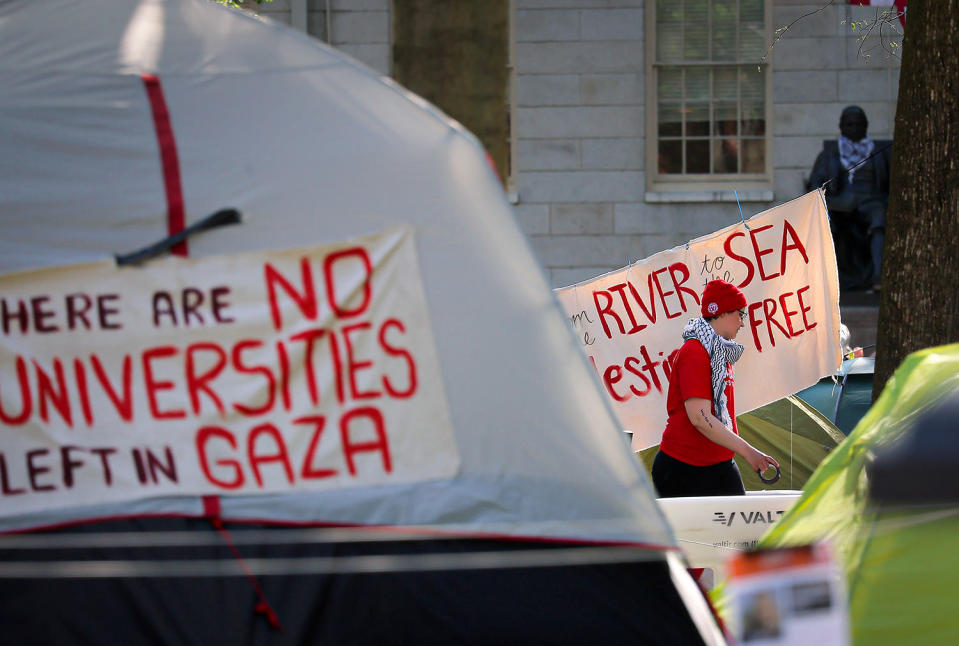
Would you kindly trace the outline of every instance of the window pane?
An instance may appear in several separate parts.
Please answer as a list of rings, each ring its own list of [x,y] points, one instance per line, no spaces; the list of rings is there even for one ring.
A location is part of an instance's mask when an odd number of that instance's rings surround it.
[[[763,24],[759,23],[749,23],[740,26],[740,42],[739,61],[759,62],[766,50]]]
[[[657,60],[661,62],[674,62],[682,60],[682,24],[668,24],[660,26],[657,32]]]
[[[686,172],[692,174],[698,174],[709,173],[709,140],[691,140],[686,142]]]
[[[765,120],[761,119],[742,119],[741,134],[746,135],[765,135]]]
[[[708,0],[685,0],[684,5],[685,13],[684,18],[687,24],[694,23],[707,24],[708,20]],[[675,5],[680,3],[674,0]]]
[[[711,57],[712,61],[735,60],[736,54],[737,13],[736,0],[714,0],[712,11],[712,42]]]
[[[735,27],[737,20],[737,0],[713,0],[712,17],[714,26],[718,26],[722,25]]]
[[[713,96],[718,99],[737,100],[738,96],[738,85],[739,69],[735,67],[718,67],[714,69],[713,92]]]
[[[684,58],[688,61],[701,61],[709,59],[709,29],[708,24],[705,20],[702,22],[687,22],[685,28]]]
[[[685,71],[686,101],[705,101],[709,99],[710,95],[710,72],[708,67],[688,67]]]
[[[707,103],[697,104],[687,104],[685,112],[686,114],[686,136],[708,136],[709,132],[709,106]]]
[[[676,67],[660,68],[657,73],[657,86],[658,98],[661,100],[674,100],[678,101],[682,99],[682,72],[681,68]]]
[[[673,0],[657,0],[657,10],[656,8],[657,23],[660,24],[667,22],[682,22],[682,4]]]
[[[736,36],[735,26],[722,26],[714,28],[712,43],[711,60],[716,61],[737,61]]]
[[[658,168],[660,173],[669,174],[680,174],[682,171],[682,142],[678,140],[659,140]]]
[[[686,60],[708,60],[709,54],[709,27],[708,0],[685,0],[684,5],[685,38],[684,47],[684,55]]]
[[[739,15],[740,21],[744,23],[751,22],[764,23],[764,0],[740,0]]]
[[[743,173],[761,173],[765,172],[765,139],[744,139],[742,141]]]
[[[737,107],[736,103],[717,103],[714,107],[713,135],[731,135],[733,136],[737,134]]]
[[[764,104],[754,104],[744,103],[742,106],[742,123],[741,134],[746,135],[764,135],[765,131]]]
[[[713,173],[738,173],[738,140],[734,137],[713,140]]]
[[[677,103],[660,103],[658,106],[658,134],[662,136],[676,136],[678,137],[682,135],[682,121],[681,104]]]
[[[745,65],[740,68],[741,90],[741,97],[743,101],[751,101],[760,102],[765,100],[765,74],[763,70],[757,70],[755,66],[751,65]]]

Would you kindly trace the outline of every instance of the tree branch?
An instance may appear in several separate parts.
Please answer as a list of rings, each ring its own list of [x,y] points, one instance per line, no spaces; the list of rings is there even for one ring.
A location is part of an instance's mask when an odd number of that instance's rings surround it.
[[[776,36],[767,49],[766,53],[760,59],[761,63],[765,63],[774,46],[783,38],[785,34],[793,25],[806,18],[822,11],[834,4],[835,0],[829,0],[829,2],[816,10],[809,12],[795,19],[789,25],[776,29]]]

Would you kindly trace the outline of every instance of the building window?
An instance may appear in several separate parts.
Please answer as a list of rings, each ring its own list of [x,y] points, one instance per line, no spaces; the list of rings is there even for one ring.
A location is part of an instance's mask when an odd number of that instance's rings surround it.
[[[648,153],[647,174],[651,189],[676,189],[768,188],[771,182],[770,73],[768,64],[761,62],[767,48],[770,13],[767,0],[655,0],[647,4],[651,15],[647,15]]]

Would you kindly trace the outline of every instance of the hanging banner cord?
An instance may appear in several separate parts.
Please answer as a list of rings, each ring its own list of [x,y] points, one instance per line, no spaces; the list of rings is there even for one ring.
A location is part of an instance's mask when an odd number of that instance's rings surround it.
[[[842,173],[846,173],[857,168],[875,156],[891,148],[893,144],[891,143],[880,149],[875,151],[861,161],[842,171],[838,174],[824,182],[819,188],[823,191],[827,185],[839,178]]]

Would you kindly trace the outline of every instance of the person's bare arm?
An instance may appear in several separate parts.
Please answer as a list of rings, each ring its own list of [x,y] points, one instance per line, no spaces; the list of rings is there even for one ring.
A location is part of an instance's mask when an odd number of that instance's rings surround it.
[[[710,440],[742,456],[749,464],[752,469],[763,472],[770,466],[779,467],[778,463],[774,458],[759,451],[725,425],[711,413],[711,401],[707,399],[694,397],[687,399],[684,403],[687,415],[694,427]]]

